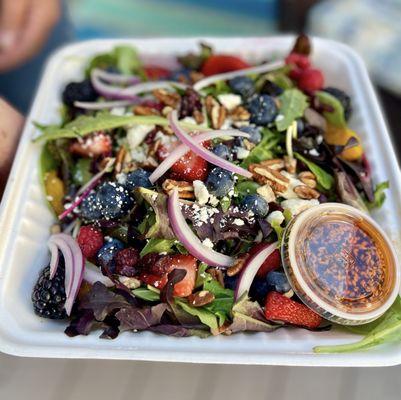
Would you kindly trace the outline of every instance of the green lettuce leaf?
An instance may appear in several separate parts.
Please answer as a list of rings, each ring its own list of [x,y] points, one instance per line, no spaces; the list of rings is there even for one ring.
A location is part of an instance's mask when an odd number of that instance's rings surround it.
[[[308,106],[307,98],[300,90],[296,89],[288,89],[283,92],[278,98],[281,105],[279,111],[283,118],[275,121],[276,126],[279,131],[284,131],[291,125],[294,120],[303,116],[304,112]]]
[[[352,343],[342,345],[326,346],[318,346],[313,349],[317,353],[339,353],[359,351],[369,349],[380,344],[397,342],[401,340],[401,298],[397,296],[397,299],[387,312],[377,321],[373,321],[371,324],[363,325],[359,327],[352,327],[351,331],[355,333],[365,335],[365,337],[359,341]]]
[[[74,183],[80,186],[82,186],[86,183],[92,178],[93,174],[90,172],[91,168],[91,163],[92,163],[91,159],[87,158],[80,158],[74,165],[72,171],[72,176]]]
[[[327,106],[333,111],[323,111],[323,115],[327,121],[332,125],[339,127],[346,127],[346,123],[343,106],[339,100],[329,93],[322,91],[318,91],[315,95],[323,105]]]
[[[203,307],[217,316],[219,320],[219,325],[222,326],[228,317],[229,319],[231,315],[231,310],[234,303],[234,291],[230,289],[226,289],[222,287],[218,281],[213,279],[211,280],[207,280],[204,282],[203,289],[208,291],[214,294],[215,298],[213,302]]]
[[[389,181],[385,181],[376,185],[374,192],[374,201],[372,202],[367,202],[367,205],[368,209],[380,208],[383,204],[386,198],[386,195],[385,190],[389,188]]]
[[[298,153],[294,153],[294,156],[308,167],[312,173],[316,176],[317,181],[324,189],[329,190],[333,187],[334,183],[334,177],[328,173],[320,167],[311,161],[304,157]]]
[[[153,302],[154,301],[159,301],[160,299],[160,294],[153,290],[143,287],[142,287],[132,290],[132,292],[135,296],[144,300]]]
[[[201,322],[207,326],[213,331],[217,332],[218,328],[218,323],[216,315],[202,307],[193,307],[188,304],[184,299],[179,298],[175,298],[175,304],[182,308],[186,312],[191,315],[198,317]]]
[[[171,253],[173,252],[173,248],[177,240],[173,239],[167,239],[151,238],[147,243],[140,253],[140,256],[143,257],[147,254],[152,253]]]

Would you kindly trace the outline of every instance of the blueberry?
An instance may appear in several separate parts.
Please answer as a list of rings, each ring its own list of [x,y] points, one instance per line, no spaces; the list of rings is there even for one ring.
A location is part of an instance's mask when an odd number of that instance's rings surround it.
[[[125,187],[130,191],[134,190],[135,188],[140,187],[148,188],[152,187],[152,184],[149,179],[151,173],[142,169],[138,169],[134,171],[127,174],[127,178],[126,180]]]
[[[98,97],[98,95],[89,79],[87,79],[81,82],[72,82],[67,85],[64,90],[62,94],[62,99],[65,104],[69,106],[73,106],[74,102],[77,101],[90,102],[95,101]]]
[[[104,182],[99,188],[96,194],[96,203],[102,214],[102,217],[108,220],[120,218],[127,214],[133,206],[133,200],[130,195],[127,189],[123,186],[115,182]]]
[[[244,76],[239,76],[228,81],[228,84],[234,93],[238,94],[245,98],[249,97],[254,93],[255,89],[253,80],[251,78]]]
[[[225,275],[224,278],[224,284],[225,288],[226,288],[230,289],[235,290],[235,289],[237,285],[238,279],[238,275],[236,276],[231,276]]]
[[[176,81],[178,82],[182,82],[182,80],[190,82],[191,78],[190,79],[190,74],[191,70],[187,68],[181,68],[183,69],[176,70],[172,72],[170,76],[170,80]]]
[[[241,131],[249,134],[249,141],[255,144],[257,144],[261,141],[262,137],[261,131],[259,127],[251,125],[247,126],[245,126],[238,129]]]
[[[231,159],[231,152],[229,148],[224,144],[218,144],[212,149],[213,153],[224,159],[229,160]]]
[[[274,290],[280,293],[285,293],[292,289],[291,288],[291,287],[285,274],[286,273],[276,271],[272,271],[267,274],[266,280],[267,284]]]
[[[283,93],[283,89],[279,86],[273,82],[269,80],[266,80],[262,87],[260,92],[263,94],[265,94],[276,97],[277,96],[281,95]]]
[[[269,209],[269,206],[265,199],[260,196],[257,194],[250,194],[245,196],[242,202],[242,208],[246,210],[247,211],[252,211],[256,217],[261,217],[261,218],[265,217],[268,213]]]
[[[336,98],[341,104],[344,110],[344,116],[347,121],[350,117],[352,113],[352,108],[351,99],[349,95],[347,93],[340,89],[333,87],[328,87],[322,90],[330,94]]]
[[[81,218],[87,221],[93,221],[98,220],[102,218],[102,214],[96,202],[96,193],[92,192],[83,200],[80,206],[80,214]]]
[[[98,252],[97,257],[98,262],[103,269],[106,267],[111,271],[109,272],[114,272],[115,265],[114,260],[117,253],[124,248],[124,244],[120,241],[114,238],[111,238],[106,242]]]
[[[249,294],[251,298],[251,299],[256,300],[263,304],[267,294],[270,290],[270,288],[266,280],[261,278],[256,277],[253,282],[250,288]]]
[[[218,197],[223,197],[227,195],[234,187],[234,180],[232,174],[226,170],[222,169],[218,167],[214,167],[210,172],[206,180],[206,185],[210,193]]]
[[[248,110],[251,114],[250,122],[259,125],[266,125],[273,121],[277,115],[278,111],[276,104],[272,96],[264,95],[258,95],[251,98],[248,104]]]

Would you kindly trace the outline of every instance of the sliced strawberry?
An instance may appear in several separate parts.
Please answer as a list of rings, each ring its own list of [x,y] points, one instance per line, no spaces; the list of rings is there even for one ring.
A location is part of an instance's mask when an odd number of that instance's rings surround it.
[[[109,135],[103,132],[99,132],[88,136],[82,139],[76,140],[71,144],[69,149],[71,153],[79,155],[85,157],[95,157],[103,155],[110,155],[112,148],[112,143],[111,139]]]
[[[215,75],[216,74],[239,70],[249,68],[250,64],[238,57],[229,55],[212,55],[203,63],[201,71],[205,76]]]
[[[149,65],[144,67],[144,71],[147,78],[151,80],[160,80],[168,78],[171,74],[171,71],[165,68],[157,66],[156,66]]]
[[[272,291],[267,294],[265,305],[265,310],[264,312],[266,319],[273,321],[278,321],[311,329],[315,329],[322,323],[323,319],[322,317],[310,309],[305,305],[295,301],[277,292]]]
[[[208,165],[207,161],[190,150],[188,153],[187,153],[170,168],[170,178],[177,180],[189,181],[191,182],[195,180],[200,180],[204,181],[207,177],[208,173]],[[160,145],[157,151],[157,155],[160,160],[164,160],[169,154],[172,149],[179,144],[178,142],[169,148]],[[203,142],[204,147],[208,147],[211,142]]]
[[[276,249],[268,256],[257,272],[257,276],[263,278],[271,271],[275,270],[281,266],[281,257],[280,250]],[[262,248],[266,245],[262,242],[255,245],[250,249],[249,254],[252,256]]]
[[[190,295],[194,289],[196,277],[197,265],[197,261],[193,256],[187,255],[180,255],[164,256],[156,262],[157,266],[152,266],[149,273],[145,272],[140,275],[140,280],[161,290],[166,285],[168,278],[168,273],[175,269],[185,269],[186,274],[183,280],[177,283],[174,287],[174,296],[181,297],[186,297]],[[162,275],[157,273],[158,272],[162,273]]]

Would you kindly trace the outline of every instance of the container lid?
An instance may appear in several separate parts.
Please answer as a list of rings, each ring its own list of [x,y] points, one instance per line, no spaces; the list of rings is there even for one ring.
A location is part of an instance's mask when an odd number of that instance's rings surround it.
[[[398,262],[393,247],[383,231],[371,217],[353,207],[338,203],[325,203],[311,208],[301,213],[295,218],[288,236],[288,257],[295,280],[305,294],[302,300],[313,309],[317,306],[336,317],[360,322],[369,321],[382,315],[393,303],[399,291],[400,280]]]

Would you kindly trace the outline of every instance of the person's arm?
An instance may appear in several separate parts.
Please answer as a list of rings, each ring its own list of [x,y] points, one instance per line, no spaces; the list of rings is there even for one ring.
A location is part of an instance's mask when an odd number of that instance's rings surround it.
[[[1,199],[11,167],[18,143],[24,120],[23,116],[8,104],[4,99],[0,98],[0,199]]]

